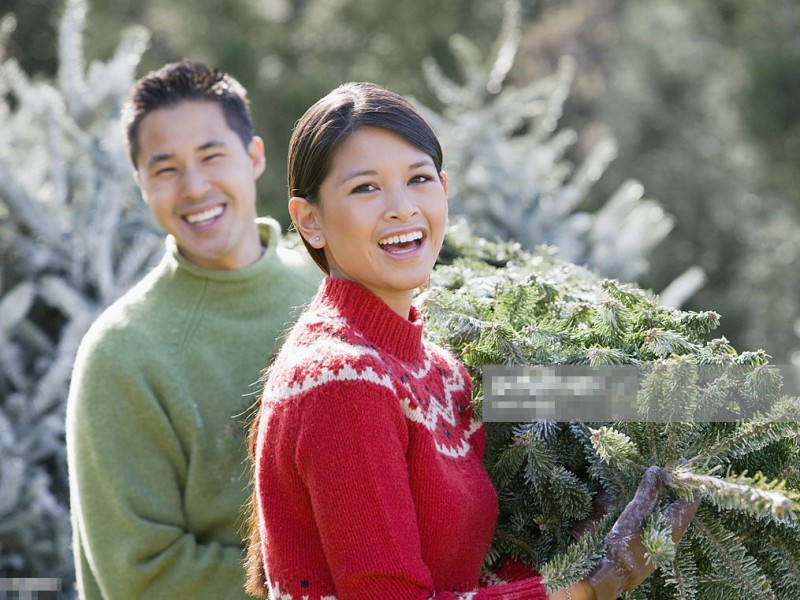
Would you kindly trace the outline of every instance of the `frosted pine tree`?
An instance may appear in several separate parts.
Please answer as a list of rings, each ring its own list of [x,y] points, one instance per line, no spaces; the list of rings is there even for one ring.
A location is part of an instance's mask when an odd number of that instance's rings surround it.
[[[448,170],[451,214],[464,216],[477,234],[488,239],[514,240],[530,251],[541,244],[555,245],[563,259],[585,265],[605,275],[627,281],[635,280],[648,270],[647,256],[670,232],[673,222],[656,201],[645,198],[643,186],[633,179],[626,182],[594,213],[581,209],[589,191],[618,153],[615,140],[609,137],[595,144],[587,158],[576,167],[567,160],[566,153],[578,139],[575,131],[558,127],[576,69],[573,59],[564,58],[554,74],[518,87],[505,83],[516,56],[520,39],[520,6],[518,0],[506,1],[505,18],[494,49],[486,59],[468,38],[454,34],[449,43],[464,82],[458,83],[446,76],[432,58],[422,65],[426,81],[444,108],[440,111],[422,108],[442,141]],[[705,279],[697,267],[675,282],[669,301],[677,305],[695,292]]]
[[[603,553],[603,538],[625,504],[631,499],[639,479],[650,464],[664,468],[667,482],[664,500],[700,494],[704,503],[678,548],[672,543],[661,511],[649,523],[644,542],[658,572],[627,598],[664,600],[673,598],[710,600],[795,599],[800,597],[800,431],[798,399],[783,396],[780,373],[763,351],[737,353],[724,338],[706,340],[721,318],[715,312],[686,312],[661,306],[656,297],[634,286],[602,278],[557,257],[551,248],[528,254],[517,244],[487,242],[457,229],[450,232],[426,302],[426,323],[432,336],[452,349],[469,368],[474,384],[474,403],[480,413],[483,399],[481,376],[484,365],[635,365],[644,375],[638,396],[640,422],[568,422],[488,423],[486,463],[500,496],[500,519],[489,562],[504,556],[518,557],[540,570],[552,589],[585,576]],[[753,419],[736,419],[744,405],[761,408]]]
[[[85,0],[67,0],[59,32],[59,67],[57,81],[33,81],[13,60],[0,55],[0,207],[0,475],[0,577],[60,577],[67,588],[72,576],[64,435],[64,409],[73,359],[80,340],[97,313],[127,290],[139,278],[161,248],[160,238],[133,184],[119,123],[119,110],[147,41],[147,33],[136,28],[124,32],[115,55],[107,62],[84,65],[82,35],[87,7]],[[5,16],[0,31],[12,30],[13,17]]]

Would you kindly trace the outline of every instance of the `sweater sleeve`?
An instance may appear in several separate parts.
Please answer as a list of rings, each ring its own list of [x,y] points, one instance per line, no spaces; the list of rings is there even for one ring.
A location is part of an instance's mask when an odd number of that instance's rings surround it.
[[[188,458],[175,431],[171,417],[159,402],[157,391],[136,366],[131,364],[122,348],[109,343],[102,343],[92,349],[83,348],[77,359],[68,401],[67,434],[75,560],[81,597],[91,600],[102,598],[245,598],[241,547],[200,539],[194,535],[183,508],[183,483],[187,477]]]
[[[547,597],[541,579],[535,578],[500,586],[481,588],[462,593],[434,590],[431,573],[423,561],[420,539],[405,457],[408,443],[407,424],[396,397],[388,388],[362,382],[340,382],[318,389],[315,397],[304,403],[304,411],[296,451],[296,459],[301,476],[309,492],[316,523],[339,600],[386,598],[421,600],[434,597],[438,600],[472,599],[543,600]]]

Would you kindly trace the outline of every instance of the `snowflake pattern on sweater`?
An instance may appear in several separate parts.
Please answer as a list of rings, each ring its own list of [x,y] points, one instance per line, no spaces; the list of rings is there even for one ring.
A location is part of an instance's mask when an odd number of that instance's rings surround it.
[[[377,598],[392,600],[466,600],[492,598],[545,599],[541,579],[533,578],[507,586],[479,587],[480,570],[490,544],[497,515],[497,496],[482,463],[485,435],[469,404],[470,382],[466,370],[450,353],[422,338],[422,317],[413,307],[407,320],[396,314],[376,296],[355,282],[329,278],[323,281],[318,294],[292,330],[268,374],[264,390],[256,454],[256,486],[263,554],[271,597],[280,600],[371,600]]]
[[[385,356],[366,337],[344,318],[335,314],[328,315],[330,320],[321,323],[319,314],[307,313],[299,321],[297,327],[310,333],[308,340],[297,339],[292,351],[273,367],[265,395],[276,402],[311,392],[317,388],[338,382],[357,381],[383,386],[397,396],[404,414],[411,421],[421,424],[434,436],[436,451],[453,458],[465,457],[471,447],[468,440],[483,426],[480,421],[470,418],[465,429],[460,421],[468,408],[469,380],[465,369],[450,353],[420,338],[419,356],[403,365],[409,370],[398,382],[386,365]],[[434,393],[426,383],[431,377],[434,366],[437,370],[442,392],[441,396]],[[418,311],[412,307],[412,321],[415,330],[422,327]],[[331,365],[323,364],[321,357],[340,357],[340,361],[332,361]],[[298,374],[303,374],[302,380],[298,380]]]

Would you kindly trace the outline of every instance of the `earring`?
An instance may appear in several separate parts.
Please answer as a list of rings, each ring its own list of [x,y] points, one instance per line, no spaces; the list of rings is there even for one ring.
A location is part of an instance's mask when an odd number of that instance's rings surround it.
[[[314,239],[315,242],[319,242],[320,240],[320,236],[316,236]]]

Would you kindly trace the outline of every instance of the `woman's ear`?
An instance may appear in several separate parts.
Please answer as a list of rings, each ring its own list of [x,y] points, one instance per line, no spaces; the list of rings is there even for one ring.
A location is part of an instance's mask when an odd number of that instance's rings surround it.
[[[295,227],[305,240],[313,247],[318,249],[325,246],[325,239],[319,221],[318,208],[310,203],[305,198],[299,197],[292,197],[288,203],[288,209]]]
[[[441,183],[442,183],[445,194],[447,194],[448,190],[448,178],[447,173],[443,170],[439,172],[439,176]]]

